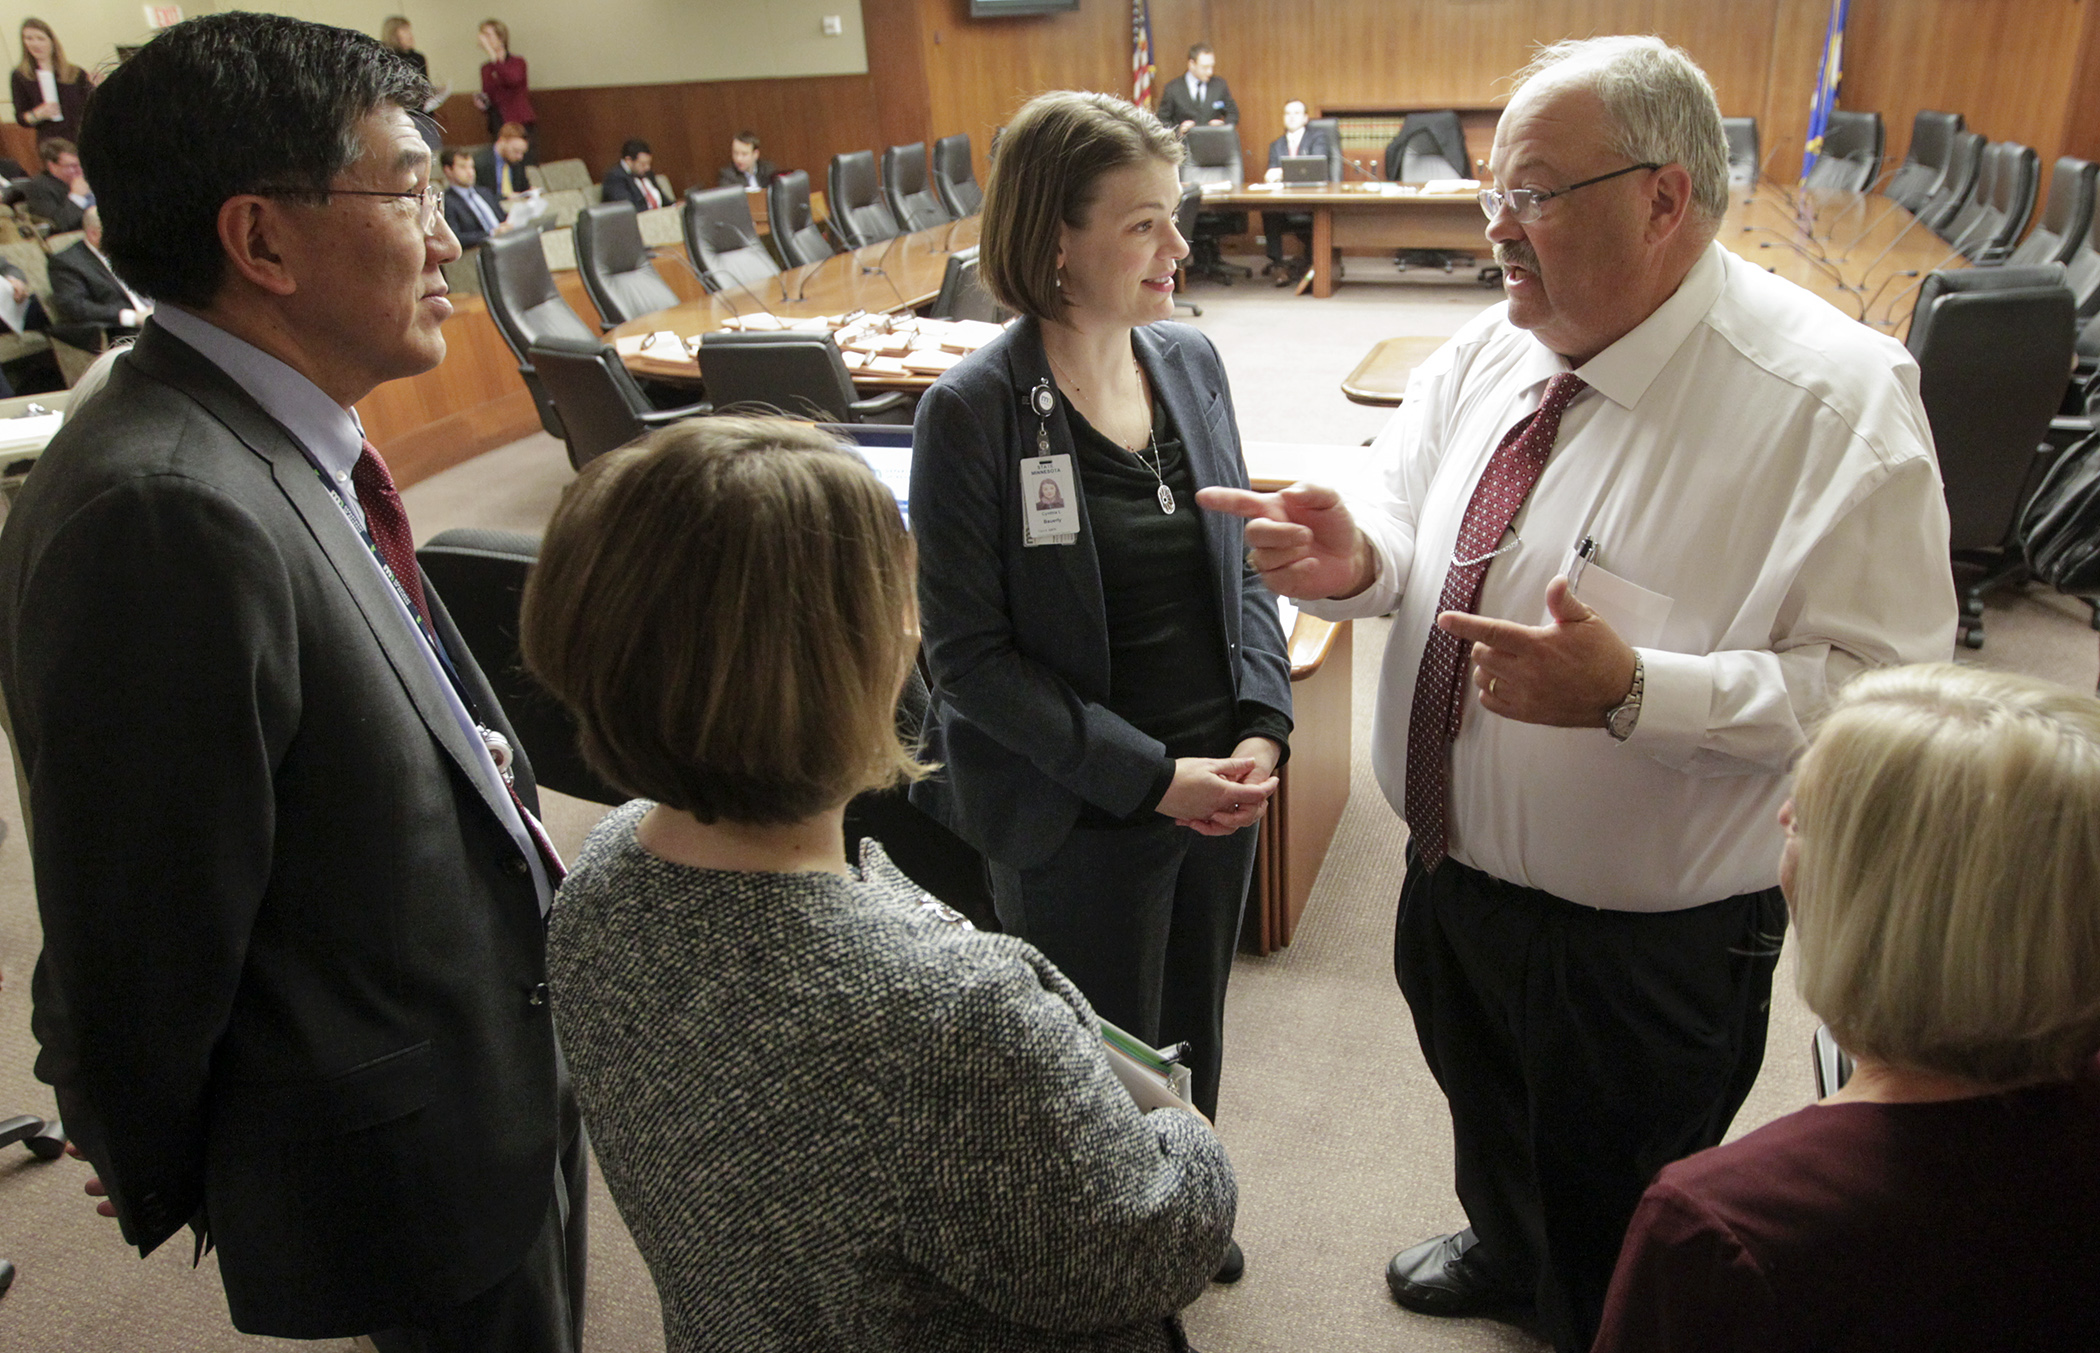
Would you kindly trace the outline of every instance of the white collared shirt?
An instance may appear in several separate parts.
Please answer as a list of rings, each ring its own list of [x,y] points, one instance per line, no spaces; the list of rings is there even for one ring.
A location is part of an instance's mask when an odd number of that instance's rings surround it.
[[[1478,613],[1534,625],[1545,622],[1544,590],[1585,537],[1598,545],[1592,565],[1668,601],[1665,615],[1603,604],[1611,579],[1586,576],[1577,588],[1642,655],[1645,701],[1631,739],[1620,745],[1601,728],[1558,729],[1491,716],[1470,695],[1451,757],[1450,855],[1495,877],[1593,907],[1641,911],[1682,909],[1774,885],[1782,835],[1774,820],[1808,721],[1840,682],[1868,666],[1949,658],[1955,625],[1947,514],[1914,362],[1900,344],[1713,244],[1655,314],[1578,371],[1589,385],[1566,411],[1553,455],[1484,579]],[[1363,483],[1349,487],[1350,507],[1379,554],[1380,579],[1362,595],[1304,606],[1334,620],[1398,611],[1384,663],[1373,743],[1378,781],[1396,810],[1402,807],[1414,681],[1466,507],[1494,449],[1567,363],[1506,319],[1507,305],[1488,310],[1413,373],[1404,405],[1376,442]]]

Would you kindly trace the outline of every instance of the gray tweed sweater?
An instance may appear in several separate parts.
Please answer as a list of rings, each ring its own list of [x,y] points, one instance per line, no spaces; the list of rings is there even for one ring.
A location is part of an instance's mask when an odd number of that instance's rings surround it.
[[[548,941],[555,1016],[600,1164],[658,1287],[670,1350],[1033,1353],[1037,1350],[1161,1350],[1181,1346],[1173,1313],[1201,1293],[1231,1234],[1237,1190],[1220,1141],[1195,1117],[1172,1109],[1141,1116],[1104,1062],[1095,1017],[1079,992],[1031,945],[968,928],[904,877],[870,841],[858,877],[704,871],[667,863],[639,848],[633,835],[648,802],[619,808],[593,832],[561,890]]]

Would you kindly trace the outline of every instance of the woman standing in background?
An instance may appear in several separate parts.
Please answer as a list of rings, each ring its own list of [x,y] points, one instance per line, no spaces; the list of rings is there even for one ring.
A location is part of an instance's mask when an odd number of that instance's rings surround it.
[[[427,59],[416,47],[412,25],[406,16],[392,15],[383,22],[380,37],[382,44],[395,51],[411,64],[428,80],[429,68]],[[433,112],[449,95],[449,85],[434,84],[432,94],[424,105],[424,113]]]
[[[475,97],[476,106],[484,111],[492,135],[506,123],[516,123],[525,129],[531,148],[530,161],[536,164],[536,116],[529,97],[526,59],[511,53],[508,26],[499,19],[488,18],[480,26],[477,39],[489,59],[480,69],[481,91]]]
[[[51,27],[39,18],[24,18],[20,30],[22,57],[12,76],[12,99],[18,124],[33,129],[39,142],[53,137],[78,142],[81,116],[92,89],[92,80],[84,70],[68,61]]]

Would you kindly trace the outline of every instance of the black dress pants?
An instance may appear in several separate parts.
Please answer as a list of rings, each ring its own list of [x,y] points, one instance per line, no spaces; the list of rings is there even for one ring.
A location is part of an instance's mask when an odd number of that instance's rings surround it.
[[[1760,1072],[1773,974],[1786,923],[1786,906],[1777,888],[1662,914],[1598,910],[1503,882],[1447,858],[1431,873],[1411,862],[1396,927],[1395,967],[1429,1067],[1449,1099],[1455,1142],[1457,1194],[1479,1242],[1475,1257],[1515,1292],[1534,1292],[1541,1325],[1558,1350],[1583,1353],[1594,1339],[1619,1247],[1642,1192],[1662,1165],[1718,1143]]]
[[[1049,863],[1026,870],[991,864],[994,903],[1003,929],[1034,944],[1078,987],[1101,1017],[1153,1045],[1188,1041],[1193,1103],[1214,1120],[1222,1062],[1224,1000],[1258,839],[1258,824],[1223,837],[1206,837],[1159,816],[1158,822],[1115,828],[1076,827]]]
[[[418,1325],[371,1333],[370,1338],[379,1353],[577,1353],[581,1350],[587,1265],[588,1139],[581,1123],[580,1110],[564,1069],[560,1082],[561,1145],[542,1228],[518,1266],[494,1286],[458,1306],[436,1313]]]

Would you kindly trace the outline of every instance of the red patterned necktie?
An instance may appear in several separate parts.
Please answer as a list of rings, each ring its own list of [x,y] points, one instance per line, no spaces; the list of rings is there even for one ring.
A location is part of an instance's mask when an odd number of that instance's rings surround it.
[[[1587,385],[1570,371],[1552,378],[1539,410],[1510,429],[1492,457],[1467,507],[1436,612],[1474,612],[1488,568],[1508,527],[1534,487],[1553,448],[1563,411]],[[1404,801],[1406,817],[1419,864],[1433,869],[1446,854],[1450,747],[1459,730],[1465,701],[1470,643],[1447,632],[1433,622],[1416,679],[1410,716]]]
[[[414,550],[413,539],[404,507],[387,468],[373,444],[366,440],[352,472],[352,481],[365,516],[367,529],[380,555],[424,624],[430,624],[430,615]]]
[[[420,619],[432,644],[437,640],[413,546],[413,539],[404,507],[387,468],[374,446],[366,439],[352,473],[352,481],[366,518],[366,526],[377,550]],[[524,805],[513,784],[504,782],[526,830],[541,855],[551,883],[559,885],[566,870],[541,823]]]

